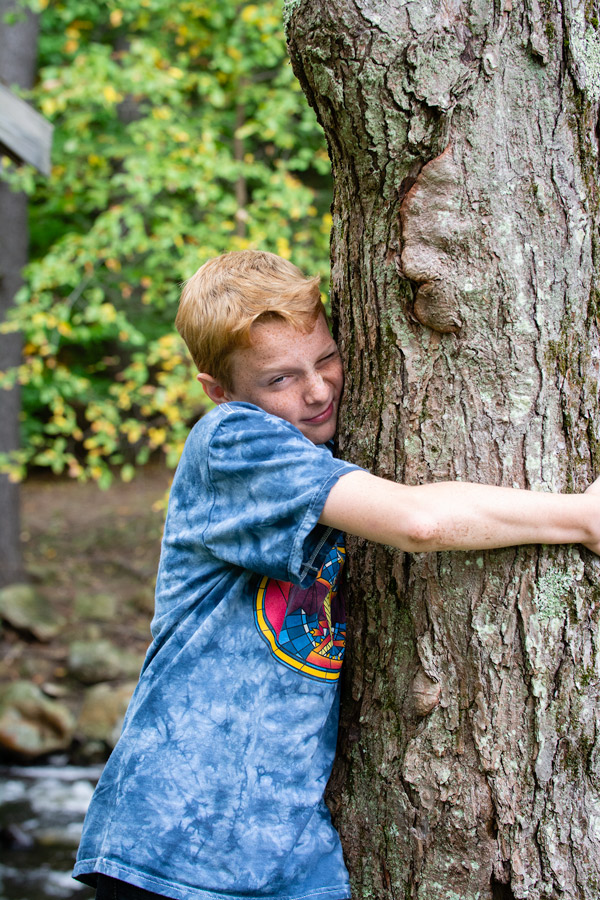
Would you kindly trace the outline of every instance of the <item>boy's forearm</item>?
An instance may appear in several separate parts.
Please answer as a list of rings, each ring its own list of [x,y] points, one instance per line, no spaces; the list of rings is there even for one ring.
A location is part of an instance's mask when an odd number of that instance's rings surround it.
[[[458,482],[446,482],[413,487],[402,486],[361,472],[345,476],[333,487],[324,508],[320,521],[348,532],[410,552],[489,549],[522,544],[584,543],[597,553],[600,542],[600,494],[567,495],[542,493]]]
[[[486,549],[525,544],[590,543],[597,539],[598,526],[594,527],[594,521],[600,519],[600,500],[592,495],[565,495],[455,482],[426,485],[414,489],[413,500],[420,510],[424,521],[423,533],[415,535],[422,550],[460,549],[465,550]]]

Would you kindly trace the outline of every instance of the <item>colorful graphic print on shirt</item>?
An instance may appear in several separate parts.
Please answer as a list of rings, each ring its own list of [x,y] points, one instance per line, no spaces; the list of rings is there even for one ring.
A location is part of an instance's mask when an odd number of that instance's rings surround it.
[[[262,577],[255,599],[255,619],[259,632],[269,646],[274,657],[289,667],[308,677],[333,681],[339,679],[344,653],[346,632],[345,611],[340,585],[345,552],[344,547],[338,544],[332,548],[325,560],[313,585],[304,589],[290,583]]]

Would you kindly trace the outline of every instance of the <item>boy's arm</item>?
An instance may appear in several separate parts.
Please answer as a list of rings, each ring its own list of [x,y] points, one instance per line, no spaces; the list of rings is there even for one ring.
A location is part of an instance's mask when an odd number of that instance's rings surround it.
[[[356,470],[340,478],[330,491],[319,520],[322,524],[409,552],[488,549],[524,544],[582,543],[595,553],[600,554],[600,478],[583,494],[553,494],[459,482],[445,482],[416,486],[405,486]]]

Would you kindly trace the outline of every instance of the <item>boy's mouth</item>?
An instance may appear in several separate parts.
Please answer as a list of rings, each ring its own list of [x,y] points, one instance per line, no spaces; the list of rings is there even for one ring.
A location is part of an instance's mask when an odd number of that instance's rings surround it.
[[[320,424],[329,420],[334,411],[334,404],[332,400],[326,409],[322,412],[312,418],[302,420],[307,424]]]

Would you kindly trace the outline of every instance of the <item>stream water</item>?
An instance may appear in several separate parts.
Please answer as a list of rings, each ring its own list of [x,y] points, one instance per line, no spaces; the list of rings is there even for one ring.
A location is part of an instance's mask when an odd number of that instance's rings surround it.
[[[49,766],[0,767],[0,900],[91,900],[93,893],[91,889],[73,880],[70,875],[79,841],[84,816],[102,767],[78,767],[67,765],[64,760],[56,759]]]

